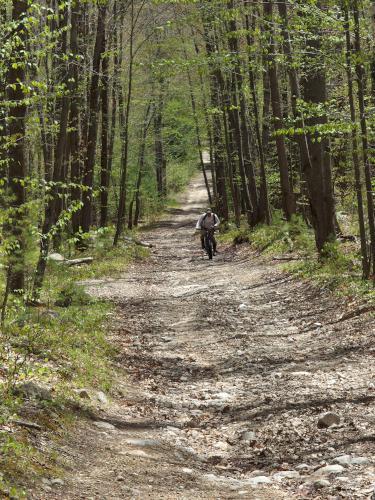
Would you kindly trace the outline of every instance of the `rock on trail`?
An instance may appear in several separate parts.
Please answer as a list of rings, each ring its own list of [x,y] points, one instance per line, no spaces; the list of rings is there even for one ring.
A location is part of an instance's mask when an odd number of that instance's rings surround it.
[[[91,294],[114,301],[118,308],[108,338],[116,347],[119,376],[111,397],[97,396],[102,403],[94,420],[80,420],[69,441],[60,446],[60,464],[66,472],[61,485],[50,483],[34,490],[29,498],[48,499],[224,499],[228,498],[285,499],[369,498],[375,483],[373,436],[375,395],[370,383],[375,381],[373,318],[363,315],[339,321],[346,312],[342,299],[283,273],[278,262],[265,260],[250,253],[249,247],[221,247],[219,255],[209,262],[202,254],[198,240],[193,237],[195,222],[207,202],[203,182],[195,178],[181,201],[181,208],[172,210],[141,237],[154,248],[149,260],[135,263],[121,279],[110,278],[85,282],[86,288]]]

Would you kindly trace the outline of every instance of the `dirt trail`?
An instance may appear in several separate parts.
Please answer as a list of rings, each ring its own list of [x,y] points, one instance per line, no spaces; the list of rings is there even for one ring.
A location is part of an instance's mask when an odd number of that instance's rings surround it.
[[[206,203],[203,182],[195,179],[179,210],[172,210],[143,237],[155,245],[155,250],[148,262],[136,263],[122,279],[109,279],[86,283],[90,293],[116,301],[118,310],[111,339],[118,349],[118,362],[128,374],[117,386],[117,395],[98,418],[102,424],[89,421],[79,426],[73,440],[62,449],[67,469],[67,477],[63,486],[46,486],[45,491],[33,498],[158,499],[216,499],[223,498],[275,499],[312,498],[369,498],[375,481],[374,452],[375,349],[373,318],[363,315],[344,321],[340,319],[346,307],[331,295],[282,273],[277,265],[251,255],[248,248],[222,248],[219,256],[211,262],[204,258],[193,235],[194,222]],[[339,414],[340,424],[326,429],[317,429],[319,414],[329,410]],[[318,469],[345,454],[352,454],[331,474]]]

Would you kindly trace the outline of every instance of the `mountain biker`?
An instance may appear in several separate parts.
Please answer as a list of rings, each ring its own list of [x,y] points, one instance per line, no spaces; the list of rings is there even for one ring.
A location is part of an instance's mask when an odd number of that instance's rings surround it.
[[[211,208],[208,208],[205,213],[200,216],[198,220],[196,226],[196,230],[201,230],[201,245],[203,250],[205,249],[204,240],[205,230],[210,229],[215,229],[220,225],[220,221],[217,215],[213,213]],[[214,254],[218,253],[217,252],[217,244],[216,240],[214,236],[212,236],[213,248]]]

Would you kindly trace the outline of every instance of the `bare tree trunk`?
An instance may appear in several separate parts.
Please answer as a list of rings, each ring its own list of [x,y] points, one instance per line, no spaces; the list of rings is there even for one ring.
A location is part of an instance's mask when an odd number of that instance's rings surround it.
[[[203,155],[203,151],[199,124],[196,106],[196,102],[194,94],[194,90],[190,71],[188,67],[186,69],[190,94],[192,110],[195,127],[197,145],[200,161],[201,168],[204,179],[208,197],[210,206],[212,206],[212,199],[210,186],[206,171]],[[187,61],[187,57],[186,50],[184,48],[184,56]]]
[[[98,18],[97,23],[96,38],[93,56],[91,84],[90,86],[89,99],[88,126],[87,141],[85,147],[86,154],[83,172],[83,184],[85,190],[82,197],[83,203],[81,224],[83,233],[90,231],[92,212],[92,192],[93,188],[94,172],[98,127],[99,95],[99,89],[100,67],[102,57],[105,50],[105,26],[107,9],[107,5],[98,5]]]
[[[198,72],[199,74],[200,90],[202,98],[202,104],[205,122],[206,126],[206,130],[208,142],[210,163],[210,168],[211,172],[212,182],[213,199],[215,206],[215,210],[217,211],[216,207],[217,201],[217,191],[216,176],[214,160],[213,142],[212,133],[212,128],[208,112],[207,100],[204,81],[203,80],[202,71],[199,67]],[[195,39],[194,43],[196,54],[199,55],[200,53],[199,48]],[[194,35],[194,31],[192,34]]]
[[[14,241],[14,249],[9,258],[8,266],[11,270],[8,274],[10,292],[24,292],[24,257],[25,247],[23,223],[25,215],[25,190],[23,182],[26,174],[25,147],[25,133],[26,129],[25,120],[27,108],[24,100],[23,85],[26,78],[24,61],[22,59],[22,51],[26,50],[27,30],[22,21],[26,17],[29,3],[25,0],[13,0],[12,19],[15,24],[15,34],[19,39],[17,46],[17,53],[12,54],[15,64],[10,64],[6,77],[7,85],[7,98],[12,104],[9,109],[8,116],[8,136],[10,143],[8,151],[8,186],[10,194],[10,211],[12,222],[6,230]]]
[[[224,221],[228,221],[229,217],[228,201],[227,197],[225,175],[224,151],[223,144],[222,129],[220,117],[218,113],[214,113],[212,117],[212,132],[215,170],[216,174],[217,196],[217,209],[218,213]],[[210,76],[210,91],[211,105],[213,109],[221,109],[220,94],[220,79],[222,78],[220,70],[216,64],[211,63],[209,68]],[[204,38],[207,55],[209,59],[215,52],[215,44],[209,33],[208,21],[203,19]]]
[[[280,132],[284,127],[282,106],[279,85],[279,80],[277,64],[274,57],[275,51],[275,47],[272,24],[268,29],[269,45],[268,69],[271,91],[271,100],[274,119],[274,125],[276,136],[275,138],[279,164],[281,192],[283,203],[283,211],[288,221],[296,210],[295,199],[290,179],[290,175],[288,163],[287,153],[284,136]],[[273,17],[273,8],[272,1],[266,1],[264,4],[264,10],[265,20],[272,23]]]
[[[335,213],[332,186],[329,144],[328,138],[315,133],[307,133],[310,161],[303,166],[304,176],[307,182],[308,194],[317,248],[320,253],[323,249],[325,244],[335,238]],[[315,106],[324,104],[327,100],[326,77],[323,65],[316,60],[320,55],[321,37],[315,33],[308,39],[306,49],[310,56],[303,80],[304,101]],[[324,113],[322,116],[314,116],[306,120],[306,125],[312,127],[327,123],[327,117]],[[312,57],[317,61],[311,61]]]
[[[354,34],[355,36],[354,47],[356,55],[356,63],[355,67],[357,79],[358,91],[358,99],[362,140],[362,150],[365,173],[365,181],[367,196],[367,200],[368,220],[370,236],[371,256],[371,263],[370,267],[373,277],[374,282],[375,280],[375,227],[374,208],[371,167],[369,155],[369,151],[367,125],[364,96],[364,87],[365,77],[363,65],[361,59],[361,50],[360,29],[358,5],[358,0],[352,0],[352,6],[354,22]]]
[[[116,246],[122,233],[125,222],[125,211],[126,207],[127,183],[128,156],[129,150],[129,127],[130,109],[132,96],[133,84],[134,49],[134,35],[135,23],[134,0],[131,0],[131,27],[129,53],[129,73],[127,95],[125,108],[121,114],[122,118],[121,130],[122,148],[122,158],[120,182],[119,204],[117,217],[116,230],[113,244]]]
[[[71,86],[69,128],[70,128],[70,143],[71,165],[70,177],[72,185],[70,194],[71,202],[77,204],[77,207],[72,216],[72,228],[73,234],[78,234],[80,226],[80,212],[78,205],[81,201],[81,190],[79,186],[81,181],[80,137],[79,108],[80,105],[79,86],[79,72],[77,63],[72,63],[72,75]],[[81,19],[81,7],[77,1],[73,7],[72,5],[71,18],[70,43],[70,51],[73,58],[77,58],[80,53],[78,40],[79,26]]]
[[[139,223],[141,198],[140,195],[141,185],[144,173],[145,165],[146,141],[149,128],[151,123],[153,113],[150,102],[146,109],[145,117],[141,133],[139,152],[138,161],[138,174],[135,188],[134,199],[135,206],[134,213],[134,218],[131,224],[136,227]]]
[[[155,159],[155,166],[157,185],[158,193],[161,200],[166,196],[166,181],[165,174],[166,162],[164,153],[163,134],[162,136],[163,124],[164,92],[162,79],[159,83],[159,89],[155,98],[154,128],[154,137]]]
[[[357,206],[361,245],[362,265],[363,277],[368,279],[369,273],[369,264],[367,252],[366,234],[363,201],[361,171],[358,152],[357,121],[354,99],[351,51],[351,46],[348,10],[344,4],[345,18],[346,54],[346,68],[348,84],[348,96],[352,126],[352,130],[351,134],[352,140],[352,156],[355,178],[355,182],[357,201]]]
[[[33,287],[33,299],[38,300],[44,279],[48,254],[52,237],[51,230],[56,223],[63,207],[62,202],[62,198],[63,194],[61,185],[65,177],[65,167],[68,157],[67,144],[68,146],[68,134],[69,112],[70,97],[65,89],[65,92],[61,99],[61,103],[59,121],[59,130],[55,149],[53,173],[52,176],[53,185],[51,190],[52,194],[46,205],[43,225],[41,233],[39,257],[36,269]],[[69,59],[65,67],[64,81],[66,89],[70,89],[71,81],[73,76],[72,67],[72,63]],[[67,41],[67,32],[64,31],[61,49],[61,55],[66,57],[68,52]],[[63,16],[63,28],[66,29],[68,22],[68,7],[65,5]]]
[[[117,99],[120,75],[120,60],[117,52],[115,49],[113,57],[113,79],[111,101],[111,123],[109,135],[108,154],[106,180],[106,190],[102,193],[101,204],[101,227],[106,226],[108,222],[108,208],[109,190],[112,168],[113,162],[115,135],[116,137],[116,127],[118,106]],[[118,26],[116,19],[118,10],[117,7],[117,0],[114,0],[113,10],[114,22],[113,46],[117,48],[118,36]]]
[[[107,225],[108,203],[108,198],[109,176],[108,168],[109,162],[109,60],[108,55],[105,55],[102,60],[101,92],[101,113],[102,117],[101,126],[101,157],[100,180],[100,226],[103,227]],[[107,45],[105,41],[103,45]]]
[[[301,97],[298,75],[294,65],[291,42],[288,25],[288,13],[286,0],[280,0],[278,3],[278,8],[282,23],[283,47],[284,53],[286,57],[291,97],[291,104],[293,115],[296,121],[296,127],[304,129],[304,120],[303,115],[298,112],[297,107],[297,102]],[[310,156],[306,134],[297,133],[295,137],[298,145],[300,157],[300,173],[301,193],[307,196],[305,182],[303,175],[303,165],[310,165]],[[308,218],[308,214],[304,213],[307,220]]]
[[[235,117],[238,124],[241,146],[243,162],[243,173],[241,173],[243,180],[246,184],[246,191],[249,197],[249,207],[248,222],[250,227],[254,227],[259,221],[259,202],[254,165],[251,157],[250,146],[250,132],[247,121],[247,106],[245,98],[242,69],[240,61],[240,50],[238,40],[236,18],[232,14],[229,21],[228,44],[231,52],[234,58],[233,77],[233,104],[237,104]],[[230,0],[227,7],[231,10],[234,10],[234,0]]]

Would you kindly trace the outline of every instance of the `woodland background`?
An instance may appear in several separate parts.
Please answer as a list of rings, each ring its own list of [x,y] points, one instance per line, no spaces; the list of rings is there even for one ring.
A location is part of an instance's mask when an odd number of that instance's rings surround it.
[[[372,282],[375,276],[374,157],[375,131],[375,4],[367,0],[289,0],[267,1],[235,0],[189,1],[103,0],[91,1],[29,0],[0,0],[0,193],[1,325],[0,370],[3,392],[9,399],[3,412],[8,415],[14,403],[12,392],[22,380],[39,373],[68,380],[89,377],[99,384],[108,377],[102,323],[107,305],[97,303],[83,319],[79,309],[91,301],[75,283],[79,278],[121,271],[130,259],[145,257],[146,251],[123,237],[133,234],[140,222],[151,222],[175,198],[198,168],[204,173],[210,203],[223,220],[224,241],[250,241],[258,250],[304,257],[292,270],[314,278],[332,288],[373,301]],[[57,261],[56,252],[67,258],[94,256],[94,266],[74,268]],[[64,334],[60,337],[54,319],[65,317]],[[95,373],[93,358],[100,369]],[[53,312],[52,303],[61,309]]]

